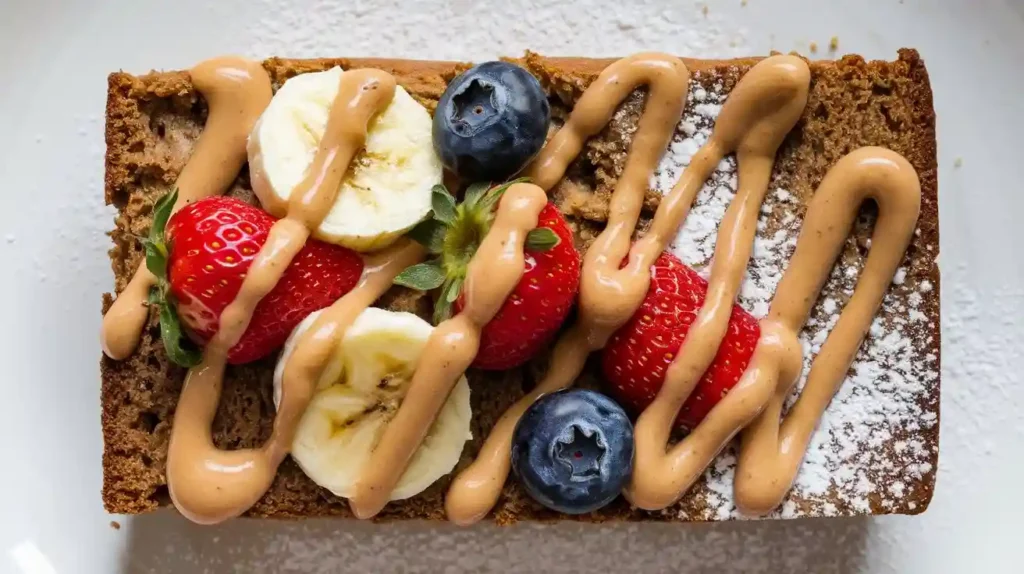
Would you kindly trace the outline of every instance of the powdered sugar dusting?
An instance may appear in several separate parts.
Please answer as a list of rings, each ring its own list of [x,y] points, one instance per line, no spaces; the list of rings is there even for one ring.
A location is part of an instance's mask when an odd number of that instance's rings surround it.
[[[937,414],[922,406],[938,378],[937,357],[913,342],[912,335],[928,329],[928,319],[923,310],[924,295],[933,289],[926,280],[912,290],[906,281],[907,269],[900,268],[888,295],[843,385],[831,403],[812,439],[792,492],[772,516],[783,518],[811,515],[834,516],[871,513],[870,499],[879,500],[883,508],[893,508],[907,493],[909,483],[919,482],[924,474],[931,472],[932,455],[921,440],[921,432],[937,424]],[[738,302],[759,319],[767,314],[775,289],[795,248],[802,220],[796,215],[794,194],[772,182],[762,208],[751,258]],[[706,274],[713,256],[719,223],[738,188],[735,157],[724,159],[700,192],[671,249],[683,261]],[[670,148],[650,184],[663,193],[669,192],[700,146],[707,142],[726,95],[721,84],[708,89],[698,84],[699,75],[691,85],[687,108]],[[859,272],[858,264],[838,264],[832,271],[825,291],[843,296],[821,297],[800,337],[804,350],[804,372],[785,408],[791,407],[805,383],[813,360],[840,317],[846,298],[852,295]],[[707,469],[706,519],[720,520],[740,517],[733,502],[733,479],[737,457],[731,446]],[[783,217],[770,217],[777,208],[785,210]]]

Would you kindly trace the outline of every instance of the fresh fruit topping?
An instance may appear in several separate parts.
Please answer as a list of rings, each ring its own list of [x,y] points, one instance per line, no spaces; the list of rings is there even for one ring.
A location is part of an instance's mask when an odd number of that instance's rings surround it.
[[[350,497],[384,429],[399,408],[433,327],[415,315],[369,307],[359,315],[346,331],[340,344],[334,348],[318,384],[316,392],[297,428],[291,451],[292,457],[313,481],[341,497]],[[405,499],[418,494],[454,468],[461,455],[465,442],[471,438],[470,424],[472,416],[469,385],[464,375],[453,389],[424,440],[391,495],[391,500]],[[300,336],[311,327],[321,312],[315,312],[300,323],[288,340],[274,373],[274,405],[279,403],[285,366]]]
[[[150,302],[160,305],[161,335],[171,361],[184,366],[193,366],[201,360],[199,353],[182,340],[182,323],[191,338],[203,345],[217,332],[221,312],[237,295],[250,265],[261,249],[275,220],[264,211],[234,198],[212,197],[187,205],[168,218],[176,197],[175,191],[157,204],[150,238],[145,242],[148,268],[158,279]],[[229,363],[240,364],[262,358],[282,345],[293,328],[310,313],[328,306],[355,286],[362,272],[363,262],[359,255],[348,249],[310,239],[296,256],[275,287],[257,305],[247,330],[228,355]]]
[[[433,140],[435,148],[446,168],[468,181],[501,180],[516,174],[539,152],[545,141],[550,119],[550,107],[543,90],[536,78],[524,69],[508,62],[493,61],[477,65],[456,77],[448,86],[438,103],[433,120]]]
[[[482,330],[480,349],[473,364],[475,368],[498,370],[518,366],[536,354],[554,335],[565,320],[578,292],[580,257],[574,246],[571,229],[556,207],[549,202],[538,216],[538,227],[527,235],[525,248],[526,260],[522,277],[497,314]],[[433,217],[416,226],[410,235],[425,246],[434,258],[408,268],[395,279],[395,283],[423,291],[439,289],[435,302],[434,321],[439,323],[464,306],[462,288],[469,262],[492,225],[496,208],[505,190],[515,181],[489,189],[487,184],[473,184],[466,190],[464,203],[457,205],[448,190],[439,185],[434,188]]]
[[[691,326],[703,305],[708,286],[706,281],[671,253],[663,253],[651,267],[651,282],[645,299],[633,317],[612,336],[602,355],[602,368],[612,396],[638,414],[651,403],[664,382],[667,369],[678,352]],[[712,363],[680,410],[676,423],[683,428],[694,429],[737,382],[747,367],[760,335],[758,321],[738,305],[734,305],[726,334]]]
[[[594,511],[608,504],[618,496],[632,474],[634,445],[632,424],[623,409],[608,397],[591,390],[571,389],[559,391],[542,397],[529,407],[515,428],[512,441],[511,460],[513,471],[527,492],[541,504],[553,510],[569,514],[580,514]]]
[[[430,208],[431,188],[442,181],[443,169],[431,142],[431,114],[399,86],[390,105],[370,122],[363,151],[354,158],[332,208],[313,235],[319,239],[361,251],[371,251],[386,247],[425,217]],[[287,201],[295,187],[301,182],[314,157],[325,130],[330,108],[334,101],[343,72],[339,67],[324,72],[303,74],[288,80],[277,92],[255,127],[249,140],[248,153],[253,189],[263,206],[274,215],[283,218],[287,209]]]

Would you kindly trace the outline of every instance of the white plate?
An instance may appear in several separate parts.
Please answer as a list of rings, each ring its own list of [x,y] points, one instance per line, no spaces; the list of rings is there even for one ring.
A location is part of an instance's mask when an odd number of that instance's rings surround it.
[[[386,2],[321,0],[304,9],[296,0],[179,0],[175,2],[6,0],[0,8],[0,203],[0,251],[3,261],[0,426],[4,461],[0,479],[0,571],[26,574],[135,572],[368,571],[658,571],[707,567],[719,572],[868,570],[912,572],[1009,571],[1012,558],[1022,559],[1019,522],[1024,454],[1024,352],[1021,305],[1024,301],[1024,235],[1017,221],[1024,213],[1023,105],[1024,7],[1002,1],[879,0],[874,2],[737,0],[710,1],[707,17],[691,2],[594,1],[580,8],[552,0],[507,0],[488,10],[469,0],[422,2],[400,9]],[[649,525],[497,528],[317,521],[302,523],[239,521],[215,528],[194,527],[169,512],[133,519],[107,516],[101,508],[98,380],[100,294],[113,283],[105,253],[112,212],[102,205],[103,117],[106,73],[119,69],[180,68],[225,51],[258,56],[378,55],[475,59],[531,48],[547,54],[613,55],[654,48],[694,56],[762,54],[771,49],[804,51],[813,40],[824,58],[832,35],[839,36],[840,51],[891,59],[900,46],[918,47],[928,64],[938,110],[944,330],[942,445],[936,498],[926,515],[865,520],[725,524],[701,528]]]

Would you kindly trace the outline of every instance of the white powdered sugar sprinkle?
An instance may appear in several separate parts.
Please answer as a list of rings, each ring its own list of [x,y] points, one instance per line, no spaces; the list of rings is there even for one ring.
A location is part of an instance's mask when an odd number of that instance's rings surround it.
[[[893,508],[925,473],[931,472],[932,455],[921,440],[922,432],[937,425],[937,414],[922,407],[938,377],[937,357],[920,344],[915,344],[911,334],[930,327],[922,307],[925,295],[934,288],[928,281],[921,282],[913,292],[906,283],[907,269],[900,268],[893,280],[894,286],[884,300],[883,309],[891,320],[876,318],[840,390],[833,399],[813,437],[791,493],[773,516],[784,518],[809,515],[834,516],[870,513],[869,497],[879,501],[884,508]],[[771,183],[763,206],[751,258],[738,302],[758,319],[766,317],[772,297],[796,245],[801,223],[796,213],[794,193]],[[722,161],[700,192],[670,250],[707,277],[714,252],[719,224],[737,190],[736,159],[731,155]],[[694,80],[689,94],[687,108],[669,149],[651,180],[651,185],[664,194],[670,191],[699,148],[706,143],[726,97],[722,86],[700,87]],[[834,297],[821,297],[800,337],[804,351],[804,372],[785,408],[791,408],[804,384],[812,362],[840,317],[844,302]],[[706,472],[708,490],[706,519],[720,520],[740,517],[733,500],[733,479],[736,463],[735,449],[731,446],[716,459]],[[861,269],[855,265],[837,265],[830,275],[826,292],[851,296]],[[770,224],[769,217],[778,208],[787,212]]]

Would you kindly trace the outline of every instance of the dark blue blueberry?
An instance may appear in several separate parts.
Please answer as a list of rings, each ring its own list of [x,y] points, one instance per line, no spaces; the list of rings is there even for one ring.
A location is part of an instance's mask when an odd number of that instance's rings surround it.
[[[544,144],[550,119],[550,106],[537,79],[524,69],[511,63],[495,61],[477,65],[454,79],[439,100],[433,120],[433,141],[435,149],[445,167],[468,181],[502,180],[520,171],[539,151]]]
[[[525,413],[514,431],[512,447],[512,467],[518,479],[532,497],[548,508],[568,514],[580,514],[594,511],[608,504],[618,496],[632,474],[634,448],[632,424],[623,409],[608,397],[590,390],[575,389],[556,392],[540,398]]]

